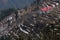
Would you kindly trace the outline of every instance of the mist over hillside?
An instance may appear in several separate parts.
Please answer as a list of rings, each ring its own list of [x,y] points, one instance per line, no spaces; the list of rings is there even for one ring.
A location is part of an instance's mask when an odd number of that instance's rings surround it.
[[[35,0],[0,0],[0,11],[2,9],[13,8],[23,8],[24,6],[28,6]]]

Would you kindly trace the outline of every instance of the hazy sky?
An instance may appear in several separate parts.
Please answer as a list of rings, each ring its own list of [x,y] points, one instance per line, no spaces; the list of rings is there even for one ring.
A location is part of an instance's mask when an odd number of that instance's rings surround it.
[[[0,0],[0,9],[9,8],[21,8],[27,5],[29,5],[35,0]]]
[[[1,2],[6,3],[9,1],[7,0],[1,0]]]

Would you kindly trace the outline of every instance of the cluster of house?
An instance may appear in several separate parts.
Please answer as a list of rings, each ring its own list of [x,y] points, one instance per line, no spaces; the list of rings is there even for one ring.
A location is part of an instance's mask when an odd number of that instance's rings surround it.
[[[0,35],[3,35],[8,33],[8,31],[12,29],[12,27],[16,26],[16,21],[15,14],[13,12],[12,14],[6,17],[2,20],[1,19],[0,26]]]
[[[16,29],[14,29],[15,26],[17,28],[20,29],[21,31],[24,32],[25,34],[29,34],[29,32],[31,30],[33,31],[32,33],[36,31],[36,29],[39,30],[39,28],[45,25],[45,26],[50,24],[56,24],[56,20],[58,22],[57,20],[58,20],[58,18],[60,19],[60,14],[57,13],[54,13],[52,12],[51,14],[44,15],[43,16],[39,14],[42,14],[42,13],[45,14],[45,13],[50,13],[51,11],[53,11],[53,10],[58,10],[59,11],[60,10],[59,8],[60,6],[59,2],[43,2],[43,4],[39,5],[36,6],[35,4],[33,4],[27,8],[24,9],[19,9],[19,10],[18,9],[16,14],[15,13],[10,14],[9,16],[6,17],[0,22],[0,34],[4,35],[3,34],[8,34],[8,31],[10,31],[10,33],[13,33],[13,35],[15,35],[15,36],[19,36],[17,35],[18,33],[16,35],[15,32],[12,31]],[[30,30],[29,29],[26,29],[26,30],[22,30],[26,28],[30,28]],[[36,34],[38,38],[39,37],[39,34]],[[32,24],[32,23],[37,23],[37,24]],[[55,28],[54,30],[58,30]],[[17,30],[16,32],[20,30]],[[57,34],[60,35],[60,33]],[[24,26],[23,23],[25,24]],[[58,17],[56,17],[58,15]],[[24,23],[25,21],[26,23]],[[38,25],[38,27],[36,27]],[[34,18],[31,17],[34,17]],[[20,28],[17,27],[20,27]],[[37,7],[37,6],[39,6]],[[52,15],[53,14],[53,16]],[[33,15],[31,16],[31,15]],[[36,16],[36,15],[38,15]],[[29,18],[31,18],[29,19]],[[35,19],[33,20],[33,19]],[[30,21],[32,21],[30,22]],[[45,24],[46,23],[46,25]],[[50,23],[48,24],[48,23]],[[25,26],[25,25],[27,25]],[[34,26],[35,25],[35,27]],[[26,31],[26,30],[28,30]],[[56,15],[55,15],[56,14]],[[55,16],[55,17],[54,16]],[[34,21],[35,20],[35,21]],[[37,21],[36,21],[37,20]],[[45,23],[44,22],[45,22]],[[28,25],[29,24],[29,25]],[[50,26],[49,26],[50,27]],[[31,28],[30,27],[31,27]],[[33,27],[33,28],[32,27]],[[33,28],[34,28],[34,29]],[[33,30],[34,30],[34,31]],[[6,31],[6,32],[5,32]],[[28,31],[28,32],[27,31]]]

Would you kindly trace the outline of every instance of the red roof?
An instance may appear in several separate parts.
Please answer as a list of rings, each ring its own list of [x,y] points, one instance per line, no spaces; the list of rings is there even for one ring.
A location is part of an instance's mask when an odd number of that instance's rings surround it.
[[[48,7],[41,8],[42,11],[47,12],[47,11],[52,9],[52,7],[50,6],[46,6]]]
[[[50,6],[48,6],[48,10],[51,10],[53,8]]]
[[[40,9],[45,12],[47,11],[47,7],[45,7]]]

